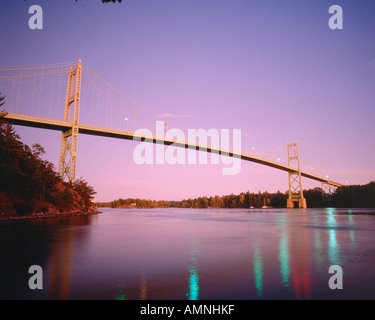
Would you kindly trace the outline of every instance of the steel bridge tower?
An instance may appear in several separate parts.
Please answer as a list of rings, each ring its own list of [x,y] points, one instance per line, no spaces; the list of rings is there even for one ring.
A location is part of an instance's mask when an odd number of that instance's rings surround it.
[[[303,192],[301,174],[298,147],[297,141],[293,144],[287,143],[288,161],[288,165],[290,168],[292,161],[297,163],[297,170],[293,172],[288,172],[289,180],[289,196],[287,200],[287,208],[294,208],[294,203],[298,201],[298,208],[307,208],[306,200],[303,196]]]
[[[68,181],[74,184],[75,177],[77,154],[78,135],[79,127],[79,117],[80,97],[81,85],[82,65],[80,59],[77,66],[69,71],[66,95],[64,113],[64,122],[71,124],[71,128],[62,132],[60,153],[58,173],[64,181]],[[73,111],[71,115],[71,106],[73,103]]]

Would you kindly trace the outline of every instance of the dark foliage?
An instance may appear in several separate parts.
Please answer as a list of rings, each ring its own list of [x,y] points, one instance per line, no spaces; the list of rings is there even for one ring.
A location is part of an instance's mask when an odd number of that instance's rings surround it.
[[[87,182],[82,179],[76,180],[73,186],[73,190],[77,192],[80,196],[83,202],[83,206],[82,209],[86,211],[88,211],[92,205],[93,200],[96,193],[93,187],[89,186]]]
[[[55,171],[52,163],[42,159],[45,152],[42,146],[35,144],[31,148],[21,142],[20,138],[16,133],[12,125],[1,119],[0,114],[0,213],[10,214],[24,216],[33,213],[45,213],[49,211],[61,212],[76,211],[88,211],[92,204],[91,200],[95,193],[92,187],[88,186],[86,182],[82,180],[78,180],[73,186],[63,182]]]
[[[336,191],[332,196],[331,200],[332,206],[336,207],[367,208],[375,208],[375,180],[365,185],[355,185],[340,187]]]

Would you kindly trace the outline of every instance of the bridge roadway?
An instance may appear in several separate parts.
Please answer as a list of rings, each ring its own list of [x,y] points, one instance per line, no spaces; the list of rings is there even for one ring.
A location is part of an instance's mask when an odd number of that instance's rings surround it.
[[[248,154],[235,152],[231,150],[226,150],[210,146],[201,145],[187,141],[180,141],[163,137],[153,136],[149,136],[142,134],[136,134],[130,131],[125,131],[92,126],[83,124],[79,124],[79,133],[83,134],[107,137],[130,140],[137,141],[143,141],[168,145],[189,149],[205,151],[211,153],[222,154],[228,156],[233,157],[271,167],[288,172],[296,172],[296,168],[291,167],[269,160],[261,158]],[[52,120],[44,118],[7,113],[4,117],[10,123],[17,125],[54,130],[61,131],[66,131],[72,128],[72,123],[56,120]],[[343,185],[341,184],[305,171],[301,171],[301,176],[320,182],[326,183],[335,187],[339,187]]]

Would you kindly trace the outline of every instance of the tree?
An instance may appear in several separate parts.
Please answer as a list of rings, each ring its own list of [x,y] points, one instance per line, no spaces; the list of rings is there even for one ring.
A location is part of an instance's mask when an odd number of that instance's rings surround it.
[[[240,208],[244,208],[245,206],[245,195],[242,193],[241,193],[238,198],[238,204]]]
[[[19,137],[15,132],[11,124],[1,121],[0,124],[0,192],[4,192],[13,204],[13,206],[19,214],[24,215],[28,214],[32,212],[32,200],[37,189],[35,183],[37,182],[31,178],[35,169],[35,162],[32,154],[29,148],[21,142]]]
[[[197,197],[199,198],[195,199],[194,203],[194,207],[197,208],[202,208],[202,199],[201,197]]]
[[[321,207],[324,205],[324,201],[321,188],[317,187],[317,188],[306,190],[303,191],[303,194],[306,199],[307,202],[309,207]]]
[[[213,208],[217,208],[218,204],[217,205],[216,198],[212,196],[209,198],[209,207]]]
[[[190,208],[189,203],[187,201],[183,201],[181,205],[181,208]]]
[[[88,211],[91,206],[94,199],[94,195],[96,194],[93,187],[89,186],[88,183],[81,178],[81,179],[76,180],[73,185],[73,190],[77,192],[81,197],[82,198],[84,207],[82,208],[86,211]]]
[[[37,213],[50,211],[55,212],[75,212],[79,211],[83,208],[87,211],[92,205],[91,201],[95,192],[85,181],[79,180],[72,186],[63,183],[54,168],[53,164],[41,158],[45,153],[44,148],[39,144],[34,144],[31,148],[22,142],[11,124],[3,120],[0,114],[0,196],[2,204],[0,206],[1,212],[9,214],[28,215],[34,212]],[[4,105],[4,97],[0,97],[0,104]]]
[[[207,208],[209,204],[208,198],[205,196],[201,199],[201,208]]]

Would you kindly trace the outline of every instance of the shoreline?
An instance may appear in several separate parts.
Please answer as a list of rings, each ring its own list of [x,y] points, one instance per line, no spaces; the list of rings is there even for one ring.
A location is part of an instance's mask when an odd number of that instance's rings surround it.
[[[79,216],[85,216],[98,214],[103,213],[99,211],[97,212],[88,213],[86,212],[79,212],[65,213],[48,215],[42,214],[36,214],[28,216],[0,216],[0,223],[4,221],[4,222],[9,221],[16,221],[31,220],[40,219],[57,218],[61,218]]]

